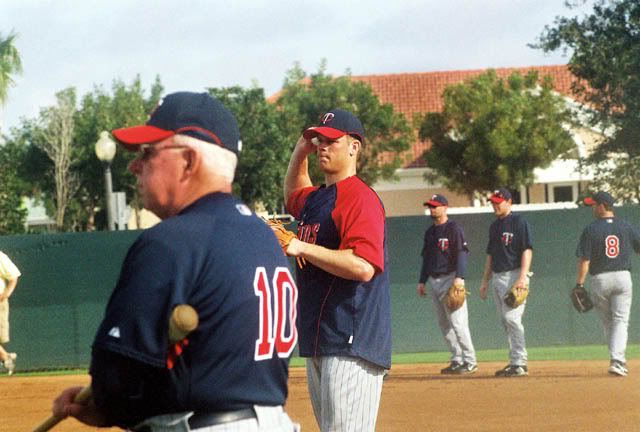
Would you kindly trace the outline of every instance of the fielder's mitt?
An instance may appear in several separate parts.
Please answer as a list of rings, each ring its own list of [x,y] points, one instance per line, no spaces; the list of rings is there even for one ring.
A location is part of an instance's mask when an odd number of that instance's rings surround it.
[[[593,303],[587,290],[585,289],[583,284],[577,284],[572,290],[570,294],[571,299],[574,307],[579,313],[584,313],[590,311],[593,307]]]
[[[453,283],[449,289],[445,300],[447,308],[452,312],[460,308],[464,304],[466,297],[467,293],[464,284],[457,283],[459,284]]]
[[[528,285],[514,285],[506,294],[503,299],[505,304],[510,307],[516,308],[525,302],[526,298],[528,297],[529,291]]]
[[[276,236],[285,256],[287,253],[287,249],[292,239],[297,238],[295,233],[286,229],[283,224],[279,220],[275,219],[268,219],[262,218],[272,230]],[[296,259],[299,267],[302,268],[303,265],[306,264],[305,259],[301,257],[297,257]]]

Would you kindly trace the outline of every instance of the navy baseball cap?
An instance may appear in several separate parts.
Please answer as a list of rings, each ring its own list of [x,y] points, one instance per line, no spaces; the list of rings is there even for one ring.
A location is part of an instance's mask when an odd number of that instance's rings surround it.
[[[435,207],[444,206],[448,206],[448,200],[443,195],[439,194],[434,194],[429,200],[423,203],[424,206]]]
[[[604,191],[600,191],[584,199],[584,204],[591,206],[598,204],[605,203],[609,205],[609,206],[613,206],[614,200],[612,196],[608,193]]]
[[[495,190],[489,198],[489,200],[493,203],[499,204],[500,203],[504,201],[511,200],[512,198],[510,191],[505,188],[502,188]]]
[[[177,134],[186,135],[211,143],[216,144],[235,153],[239,153],[242,146],[237,122],[234,116],[220,101],[206,93],[178,92],[165,96],[151,114],[149,120],[144,125],[118,129],[112,131],[112,135],[129,150],[135,151],[138,145],[157,142]]]
[[[339,109],[333,109],[322,116],[317,126],[310,127],[303,132],[304,139],[311,139],[319,134],[332,140],[335,140],[345,135],[351,135],[356,137],[362,141],[365,137],[364,129],[359,119],[353,114],[347,111]]]

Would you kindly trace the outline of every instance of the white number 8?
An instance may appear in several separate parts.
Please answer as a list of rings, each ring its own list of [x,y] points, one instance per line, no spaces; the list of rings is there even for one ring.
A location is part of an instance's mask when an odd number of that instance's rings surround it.
[[[619,255],[620,249],[619,240],[617,236],[613,235],[608,235],[605,240],[606,248],[606,256],[610,258],[615,258]]]

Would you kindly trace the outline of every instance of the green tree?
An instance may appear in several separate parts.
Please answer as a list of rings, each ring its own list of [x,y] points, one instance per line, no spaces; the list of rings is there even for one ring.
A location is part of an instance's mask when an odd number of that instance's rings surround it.
[[[401,114],[395,112],[392,105],[381,103],[368,84],[352,80],[348,71],[345,76],[333,77],[326,74],[324,61],[317,73],[308,76],[297,64],[287,74],[282,91],[274,103],[283,116],[282,126],[288,143],[288,156],[290,155],[303,129],[318,123],[319,116],[331,109],[338,108],[347,110],[355,114],[363,123],[366,135],[364,149],[358,160],[358,176],[370,185],[379,179],[392,179],[396,170],[403,164],[402,153],[409,149],[414,139],[413,132],[406,118]],[[315,183],[322,178],[315,163],[310,163],[310,173]]]
[[[10,33],[7,37],[3,37],[0,33],[0,104],[4,104],[7,98],[9,87],[14,84],[13,76],[22,72],[22,64],[20,55],[15,45],[16,34]]]
[[[242,150],[239,156],[239,161],[234,183],[234,192],[255,208],[261,205],[267,210],[272,213],[281,211],[280,207],[282,203],[282,179],[284,178],[290,154],[290,145],[281,126],[284,121],[282,114],[278,111],[274,105],[267,102],[262,88],[255,87],[246,89],[239,87],[221,88],[208,88],[209,93],[218,99],[233,112],[238,122],[242,141]]]
[[[114,81],[110,92],[98,87],[83,96],[79,108],[74,109],[71,160],[68,170],[75,180],[75,187],[67,202],[63,226],[59,229],[67,231],[79,231],[92,230],[106,227],[103,167],[95,155],[94,147],[101,131],[140,124],[146,121],[149,113],[158,102],[163,89],[158,77],[146,96],[141,84],[140,77],[136,77],[131,84],[127,85],[121,81]],[[18,163],[19,176],[30,186],[28,193],[45,204],[48,214],[55,215],[56,203],[55,165],[43,149],[47,144],[46,136],[48,123],[47,110],[43,111],[37,119],[23,120],[20,127],[14,128],[7,139],[8,143],[23,148],[22,156]],[[126,169],[134,154],[119,149],[111,166],[114,190],[125,191],[130,204],[139,207],[134,176]]]
[[[143,88],[140,77],[136,77],[129,85],[120,80],[113,81],[110,92],[101,87],[95,87],[93,91],[83,96],[76,118],[76,138],[79,144],[79,155],[76,167],[81,174],[80,187],[70,209],[74,219],[82,229],[106,228],[106,209],[104,189],[104,168],[95,156],[95,145],[101,132],[119,128],[142,124],[147,120],[150,112],[159,102],[163,89],[159,76],[147,91]],[[142,206],[137,195],[135,178],[128,170],[128,165],[135,155],[119,147],[111,166],[114,191],[124,191],[131,206],[138,209]]]
[[[16,162],[22,158],[22,148],[10,144],[0,145],[0,234],[17,234],[25,232],[25,225],[27,214],[27,209],[23,206],[22,197],[27,189],[26,185],[20,177],[19,172],[19,168]]]
[[[57,105],[41,110],[41,128],[42,138],[37,141],[37,145],[48,156],[52,163],[55,189],[53,200],[55,208],[54,217],[57,229],[63,231],[65,222],[65,213],[70,200],[77,190],[79,182],[78,173],[72,170],[72,163],[76,157],[74,137],[75,122],[74,117],[76,110],[76,94],[75,89],[69,88],[56,93]]]
[[[447,87],[444,92],[444,107],[442,112],[428,113],[418,120],[420,124],[419,137],[423,140],[430,140],[433,146],[423,156],[432,170],[427,176],[428,180],[441,182],[448,188],[473,198],[475,192],[485,192],[500,186],[514,188],[532,183],[534,168],[547,166],[555,159],[566,154],[575,147],[569,134],[563,127],[570,119],[562,98],[554,93],[551,81],[547,79],[540,81],[536,72],[531,72],[524,76],[516,72],[505,80],[499,79],[492,69],[466,82]]]
[[[593,191],[602,190],[608,190],[612,192],[617,200],[628,203],[637,202],[638,197],[640,197],[640,183],[638,180],[638,173],[640,173],[640,156],[631,157],[626,153],[619,153],[611,156],[607,160],[597,163],[593,163],[591,158],[586,160],[587,168],[593,172],[593,179],[588,188]]]
[[[639,139],[640,135],[640,3],[636,0],[597,0],[590,14],[570,17],[556,17],[554,24],[545,28],[534,47],[549,52],[560,50],[571,53],[568,67],[579,80],[574,83],[573,90],[585,104],[590,115],[592,124],[612,131],[584,163],[596,171],[596,184],[610,186],[613,192],[630,200],[640,201],[640,177],[636,176],[629,182],[619,182],[620,171],[633,171],[640,153]],[[571,10],[584,4],[585,0],[565,3]],[[616,158],[617,164],[608,163],[612,158]]]

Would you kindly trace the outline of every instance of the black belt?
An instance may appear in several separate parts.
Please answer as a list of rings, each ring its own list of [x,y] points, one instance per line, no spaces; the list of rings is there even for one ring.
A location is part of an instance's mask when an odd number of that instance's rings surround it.
[[[256,411],[252,408],[248,408],[239,410],[223,412],[209,413],[195,413],[187,420],[191,429],[195,429],[224,424],[247,419],[257,419]],[[145,425],[145,426],[135,429],[136,432],[149,432],[152,430],[150,426]]]
[[[188,421],[190,428],[195,429],[224,424],[247,419],[255,419],[257,418],[255,410],[252,408],[243,409],[234,411],[210,413],[196,413],[188,419]]]

